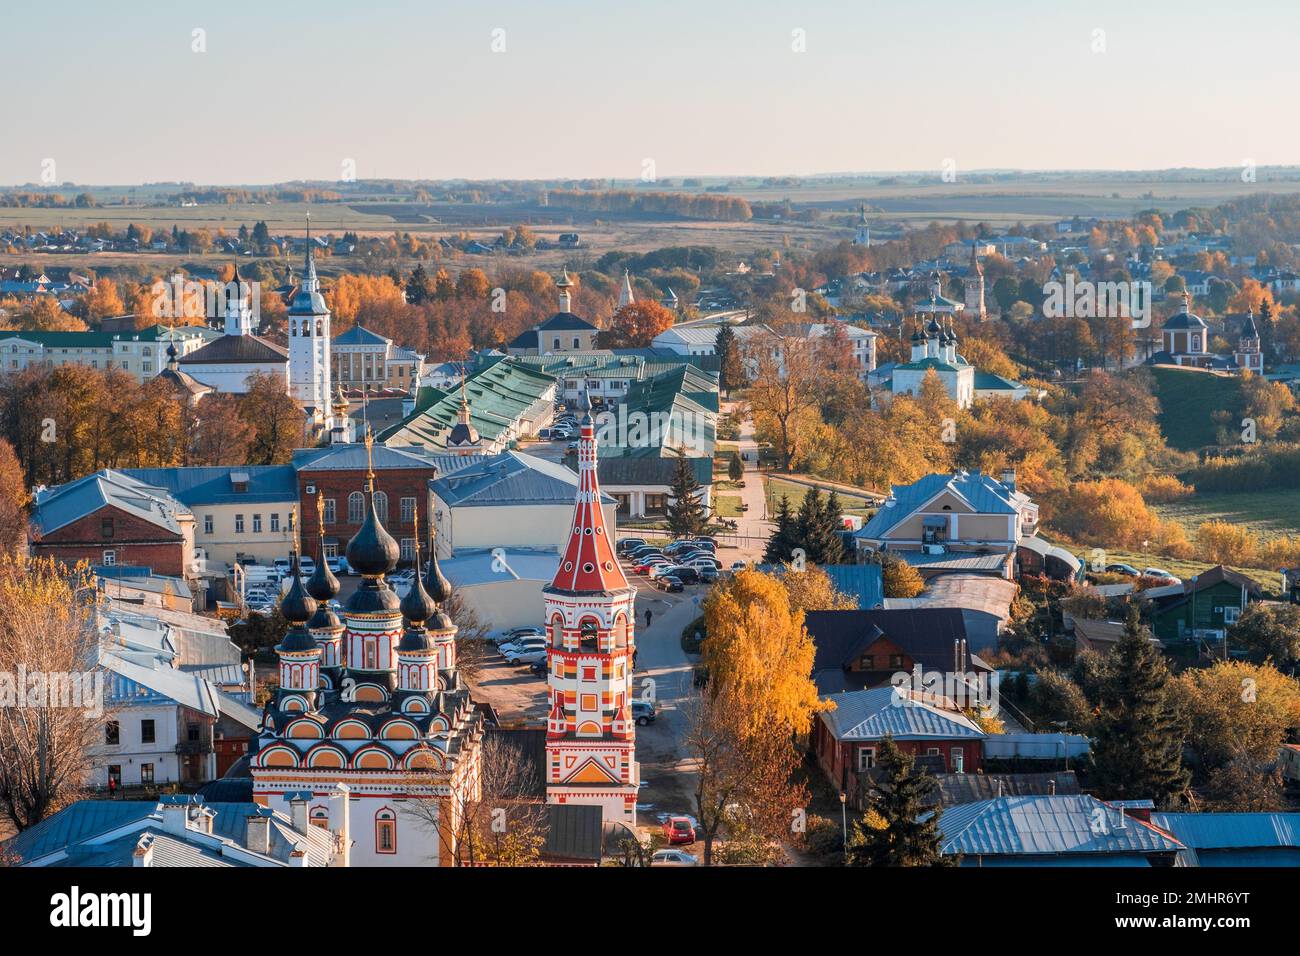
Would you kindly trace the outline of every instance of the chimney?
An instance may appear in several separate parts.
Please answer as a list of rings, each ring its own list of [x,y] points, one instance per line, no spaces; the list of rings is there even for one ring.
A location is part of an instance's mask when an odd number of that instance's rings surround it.
[[[269,855],[270,849],[270,815],[259,812],[250,814],[246,818],[246,835],[245,844],[249,851],[263,855]]]
[[[311,796],[310,791],[291,793],[287,795],[290,808],[290,815],[292,827],[300,833],[306,832],[308,824],[308,803]]]
[[[289,864],[290,867],[304,868],[307,867],[307,853],[300,847],[295,847],[293,851],[290,853]]]
[[[1048,796],[1056,796],[1056,781],[1054,777],[1048,781]]]
[[[1004,469],[1001,475],[1001,480],[1003,484],[1009,491],[1016,492],[1016,472],[1014,468]]]
[[[175,835],[184,836],[188,827],[189,801],[187,797],[179,796],[163,797],[159,805],[162,818],[162,828],[164,832]]]
[[[132,855],[132,867],[152,867],[153,844],[154,838],[152,834],[148,833],[142,835]]]
[[[331,865],[339,867],[350,867],[350,850],[352,841],[350,835],[350,788],[344,783],[339,783],[330,798],[341,801],[341,829],[334,833],[336,840],[336,855]]]
[[[193,821],[194,826],[201,832],[207,835],[212,835],[213,831],[213,821],[216,813],[209,807],[200,807]]]

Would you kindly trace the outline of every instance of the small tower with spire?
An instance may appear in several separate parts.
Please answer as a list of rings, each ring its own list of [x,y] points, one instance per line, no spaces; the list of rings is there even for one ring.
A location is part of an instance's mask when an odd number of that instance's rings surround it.
[[[1261,344],[1260,337],[1254,316],[1253,307],[1249,307],[1246,318],[1243,323],[1234,355],[1234,362],[1240,370],[1261,374],[1263,370]]]
[[[621,309],[629,305],[633,304],[635,300],[629,273],[625,268],[623,282],[621,286],[616,309]]]
[[[866,212],[865,204],[860,206],[860,220],[855,233],[853,244],[867,248],[871,246],[870,229]]]
[[[331,444],[351,444],[355,442],[355,424],[348,414],[350,406],[341,382],[336,385],[331,407],[332,413],[332,425],[330,431],[330,438]]]
[[[985,277],[978,255],[978,238],[972,241],[971,259],[967,273],[963,281],[965,311],[967,315],[980,321],[984,321],[987,317],[985,294]]]
[[[329,567],[325,554],[324,492],[317,492],[318,550],[315,568],[306,585],[307,592],[316,602],[316,611],[307,624],[308,629],[322,651],[320,665],[323,686],[334,688],[339,686],[343,665],[343,640],[344,624],[329,604],[340,594],[341,584]]]
[[[447,449],[457,455],[469,455],[478,453],[481,449],[481,438],[471,421],[471,411],[466,392],[466,378],[462,369],[461,386],[461,401],[457,416],[457,422],[451,429],[447,438]]]
[[[233,336],[253,335],[258,331],[254,326],[254,318],[250,303],[251,289],[242,281],[236,265],[231,281],[226,285],[225,319],[225,334]]]
[[[331,388],[330,315],[322,295],[314,261],[313,249],[308,216],[303,276],[299,287],[288,310],[289,352],[289,393],[312,417],[315,423],[332,429]]]
[[[559,313],[572,313],[572,301],[571,290],[574,286],[573,282],[567,274],[567,268],[563,268],[561,277],[556,283],[556,287],[559,291]]]

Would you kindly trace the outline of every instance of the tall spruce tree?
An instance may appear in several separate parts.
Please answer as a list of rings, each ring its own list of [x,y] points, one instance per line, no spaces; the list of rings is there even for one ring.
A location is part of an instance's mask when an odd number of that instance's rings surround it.
[[[1188,786],[1189,775],[1181,760],[1185,731],[1176,707],[1167,665],[1141,625],[1136,607],[1130,605],[1123,635],[1109,660],[1099,691],[1099,716],[1095,729],[1091,783],[1103,799],[1154,799],[1159,806],[1167,805]]]
[[[773,519],[776,526],[765,547],[764,560],[768,565],[791,561],[793,549],[798,546],[795,537],[795,518],[791,510],[788,497],[783,494],[780,499]]]
[[[796,546],[804,550],[807,561],[814,563],[824,563],[824,507],[819,489],[815,485],[806,492],[797,514],[795,529]]]
[[[720,327],[715,340],[715,351],[719,360],[719,385],[727,395],[732,389],[742,387],[745,383],[742,365],[735,333],[730,324],[724,323]]]
[[[850,866],[955,866],[956,858],[941,853],[942,835],[938,825],[942,810],[931,799],[938,785],[933,776],[917,767],[913,756],[899,750],[890,736],[882,740],[878,762],[880,777],[867,794],[867,808],[879,817],[880,827],[857,824],[849,844],[848,857]]]
[[[822,553],[822,564],[841,564],[845,559],[845,550],[840,531],[842,526],[842,505],[836,492],[833,488],[826,497],[822,511],[822,524],[820,548]]]
[[[670,530],[677,536],[692,536],[702,534],[707,527],[708,519],[705,507],[699,497],[700,485],[689,462],[684,455],[679,455],[670,485],[670,494],[672,498],[667,510],[667,520]]]

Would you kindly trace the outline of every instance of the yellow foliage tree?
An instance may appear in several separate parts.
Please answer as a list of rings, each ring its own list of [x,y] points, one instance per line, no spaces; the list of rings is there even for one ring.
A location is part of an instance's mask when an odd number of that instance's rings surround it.
[[[709,675],[710,690],[730,712],[738,715],[750,733],[776,726],[800,735],[809,732],[813,714],[829,706],[820,701],[811,677],[815,648],[804,626],[804,612],[792,608],[787,591],[777,578],[748,568],[713,589],[705,603],[706,637],[701,648]]]

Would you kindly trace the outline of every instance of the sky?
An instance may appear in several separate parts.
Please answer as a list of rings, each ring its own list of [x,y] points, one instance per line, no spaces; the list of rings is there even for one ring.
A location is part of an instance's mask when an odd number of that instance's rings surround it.
[[[770,0],[501,0],[400,2],[327,0],[46,2],[14,4],[5,10],[6,115],[0,133],[0,184],[40,183],[47,169],[58,183],[109,184],[185,181],[203,184],[250,184],[346,178],[468,178],[643,177],[791,175],[844,172],[1001,169],[1148,169],[1300,164],[1300,124],[1295,123],[1300,71],[1292,40],[1300,31],[1300,4],[1290,0],[1140,0],[937,0],[781,2]]]

